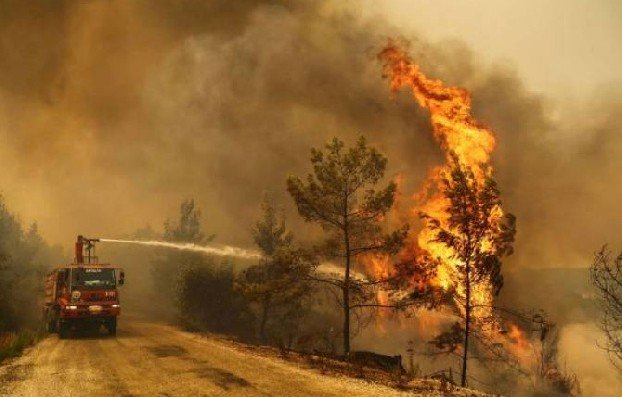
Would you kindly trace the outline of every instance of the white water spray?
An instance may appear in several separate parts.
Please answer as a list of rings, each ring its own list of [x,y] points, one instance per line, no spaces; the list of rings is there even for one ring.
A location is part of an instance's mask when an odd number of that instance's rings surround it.
[[[133,244],[148,246],[153,246],[198,252],[220,256],[228,256],[249,259],[259,259],[263,257],[258,251],[248,250],[242,248],[224,245],[220,247],[204,246],[197,245],[193,243],[179,243],[151,240],[147,241],[141,240],[131,240],[111,239],[99,238],[98,240],[102,242],[107,242]],[[344,267],[328,261],[322,263],[317,267],[316,272],[324,274],[335,275],[342,277],[345,271]],[[352,277],[362,280],[367,280],[366,275],[351,270]]]
[[[100,238],[99,241],[104,242],[135,244],[149,246],[155,246],[191,251],[220,256],[228,256],[249,259],[260,259],[262,256],[259,252],[231,246],[219,246],[221,247],[203,246],[197,245],[193,243],[179,243],[159,241],[149,240],[151,241],[132,240],[106,239]]]
[[[179,243],[151,240],[147,241],[141,240],[131,240],[111,239],[99,238],[98,240],[102,242],[106,242],[132,244],[170,248],[180,250],[191,251],[220,256],[226,256],[247,259],[259,259],[263,257],[258,251],[250,250],[226,245],[218,247],[206,246],[202,246],[191,243]],[[335,276],[342,277],[345,271],[344,267],[338,265],[332,262],[327,261],[320,264],[316,269],[317,273]],[[351,276],[356,279],[363,280],[368,280],[367,276],[361,273],[351,270]]]

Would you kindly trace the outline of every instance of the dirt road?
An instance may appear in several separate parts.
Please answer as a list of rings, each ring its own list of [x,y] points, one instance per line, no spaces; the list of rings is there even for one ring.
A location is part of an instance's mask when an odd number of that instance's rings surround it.
[[[96,336],[78,337],[74,339],[61,340],[55,335],[49,336],[22,356],[0,367],[0,395],[21,396],[246,396],[401,396],[407,395],[392,389],[353,379],[329,377],[282,361],[277,358],[256,356],[233,347],[224,342],[181,331],[174,327],[122,318],[117,337]]]

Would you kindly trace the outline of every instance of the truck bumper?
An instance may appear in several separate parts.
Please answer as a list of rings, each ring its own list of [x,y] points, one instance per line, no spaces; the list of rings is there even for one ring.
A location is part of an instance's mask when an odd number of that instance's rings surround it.
[[[95,322],[116,317],[120,315],[120,308],[118,307],[98,305],[81,305],[83,306],[78,306],[74,309],[69,309],[66,307],[61,310],[60,315],[61,320],[76,320],[93,321]]]
[[[61,318],[59,323],[72,327],[79,328],[93,326],[104,325],[108,324],[116,318],[116,316],[102,316],[98,317],[92,317],[70,318]]]

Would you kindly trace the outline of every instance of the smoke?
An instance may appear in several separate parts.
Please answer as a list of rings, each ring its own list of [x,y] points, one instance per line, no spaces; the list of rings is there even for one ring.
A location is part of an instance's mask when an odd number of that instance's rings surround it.
[[[0,185],[10,207],[28,220],[36,219],[45,238],[68,247],[76,234],[119,236],[174,215],[181,199],[192,196],[203,211],[207,232],[218,234],[217,241],[245,247],[251,244],[249,225],[257,217],[262,193],[268,189],[285,208],[288,222],[301,240],[317,232],[300,222],[283,186],[287,175],[307,173],[309,148],[319,146],[334,135],[349,141],[362,134],[389,156],[389,176],[404,174],[403,199],[419,188],[429,167],[440,163],[443,157],[431,134],[428,115],[416,106],[407,92],[391,97],[374,56],[388,38],[401,35],[388,22],[360,17],[354,2],[146,0],[129,1],[113,0],[29,2],[5,0],[0,15]],[[410,37],[412,57],[428,75],[472,91],[474,114],[496,133],[498,145],[493,159],[506,210],[518,216],[516,253],[506,267],[585,266],[601,243],[619,244],[622,215],[619,206],[622,172],[622,91],[612,86],[579,103],[547,98],[527,91],[516,72],[508,65],[483,65],[467,46],[457,41],[433,43],[420,36]],[[507,288],[514,281],[506,277]]]
[[[282,203],[290,203],[282,191],[286,174],[306,171],[309,147],[320,145],[335,134],[349,139],[359,134],[373,135],[375,142],[391,153],[396,171],[411,169],[414,179],[425,174],[426,158],[434,157],[434,144],[428,134],[413,135],[413,128],[427,129],[425,119],[418,120],[409,103],[400,104],[389,98],[373,57],[375,48],[384,43],[374,24],[357,21],[357,17],[325,5],[292,5],[284,7],[271,2],[245,2],[240,11],[229,10],[226,2],[212,2],[206,11],[200,2],[163,2],[159,8],[142,2],[91,2],[87,4],[65,3],[25,6],[20,2],[9,3],[4,26],[0,69],[6,82],[1,88],[0,132],[4,142],[0,150],[3,160],[15,166],[0,170],[7,196],[20,213],[38,220],[47,237],[59,242],[69,241],[76,232],[114,235],[158,221],[173,211],[182,197],[194,196],[209,218],[209,222],[222,240],[240,244],[249,243],[248,220],[256,216],[256,202],[266,188],[274,191]],[[32,8],[39,14],[44,23],[31,22]],[[20,48],[34,46],[29,56]],[[225,19],[232,20],[231,25],[213,22]],[[22,42],[32,36],[33,43]]]
[[[29,219],[37,219],[46,236],[56,242],[68,242],[76,232],[113,235],[128,232],[172,213],[182,197],[195,196],[222,241],[249,244],[248,220],[256,216],[258,200],[264,190],[271,189],[295,221],[294,210],[284,192],[283,181],[289,173],[305,173],[309,149],[336,135],[349,140],[362,133],[389,155],[390,174],[405,174],[404,193],[414,192],[424,178],[426,169],[440,161],[440,153],[431,136],[426,115],[413,104],[407,94],[390,98],[373,55],[392,36],[399,34],[385,22],[360,18],[353,7],[330,2],[280,4],[276,1],[209,2],[160,0],[156,3],[110,1],[33,3],[10,1],[3,2],[0,51],[0,155],[6,165],[0,171],[2,186],[10,205]],[[511,68],[478,64],[475,54],[458,42],[430,44],[420,37],[411,37],[413,58],[431,75],[473,90],[475,113],[499,135],[495,160],[506,207],[519,217],[519,232],[514,263],[531,266],[583,266],[596,246],[612,239],[620,218],[616,198],[620,188],[609,183],[620,176],[619,138],[621,95],[613,90],[581,105],[590,118],[564,117],[543,97],[527,92]]]
[[[161,241],[120,240],[118,239],[99,239],[100,241],[105,242],[119,243],[170,248],[187,251],[199,252],[209,255],[235,257],[245,259],[257,259],[262,257],[260,253],[255,251],[247,250],[238,247],[226,246],[219,247],[201,246],[191,243],[177,243]]]
[[[561,333],[560,348],[564,355],[559,359],[561,366],[580,374],[580,378],[583,395],[588,396],[611,397],[618,396],[622,387],[622,380],[610,362],[606,352],[597,346],[596,341],[602,342],[602,334],[593,323],[576,323],[564,327]],[[608,381],[603,382],[604,378]]]

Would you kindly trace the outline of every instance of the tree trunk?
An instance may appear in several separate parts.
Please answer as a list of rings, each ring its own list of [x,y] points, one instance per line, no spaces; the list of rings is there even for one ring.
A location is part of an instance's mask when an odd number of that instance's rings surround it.
[[[466,265],[465,274],[466,272],[465,289],[465,296],[466,300],[465,309],[465,329],[464,338],[462,363],[461,386],[466,388],[467,382],[467,373],[468,351],[470,328],[471,307],[470,302],[470,274],[469,261],[467,260],[465,264]]]
[[[348,355],[350,351],[350,309],[349,294],[350,272],[350,254],[348,248],[346,256],[346,264],[344,280],[343,297],[344,321],[343,335],[344,337],[344,351],[345,355]]]
[[[344,341],[344,354],[347,356],[350,352],[350,304],[349,300],[350,278],[350,263],[351,257],[349,235],[349,228],[347,216],[347,194],[346,196],[346,200],[344,219],[344,233],[345,253],[346,263],[344,276],[343,297],[344,321],[343,335]]]

